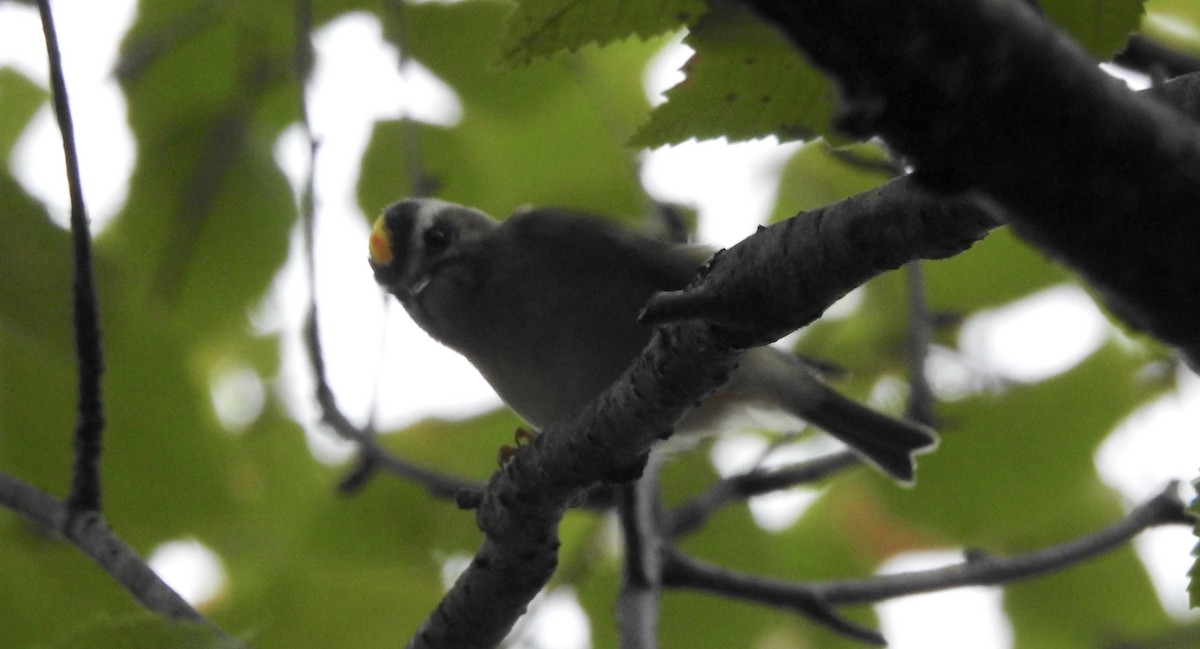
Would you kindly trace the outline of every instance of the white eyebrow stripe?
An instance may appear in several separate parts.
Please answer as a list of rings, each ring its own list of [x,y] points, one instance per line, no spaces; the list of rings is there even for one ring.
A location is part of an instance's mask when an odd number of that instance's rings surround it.
[[[426,231],[433,225],[438,214],[445,209],[454,207],[454,204],[434,198],[422,198],[418,199],[409,199],[416,204],[416,208],[412,213],[412,226],[408,232],[409,239],[407,248],[410,252],[406,264],[405,275],[411,277],[416,274],[422,263],[423,255],[423,238]]]
[[[433,224],[437,214],[446,209],[456,207],[454,204],[434,198],[419,199],[419,205],[416,215],[416,226],[413,230],[412,237],[417,237],[422,236],[424,232]]]

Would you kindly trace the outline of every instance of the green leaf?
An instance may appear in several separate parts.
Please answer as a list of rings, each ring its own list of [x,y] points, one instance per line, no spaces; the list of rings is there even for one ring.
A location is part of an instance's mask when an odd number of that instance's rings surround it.
[[[1173,49],[1200,57],[1200,5],[1192,0],[1147,0],[1145,7],[1146,11],[1141,24],[1141,30],[1147,36]]]
[[[216,636],[210,628],[197,624],[174,624],[157,615],[139,614],[121,618],[102,616],[92,620],[64,641],[53,645],[55,649],[102,649],[106,648],[121,649],[235,649],[244,645],[233,639],[222,639]]]
[[[1062,28],[1100,60],[1106,60],[1123,47],[1129,35],[1138,29],[1143,13],[1143,0],[1055,0],[1038,4],[1052,22]]]
[[[1135,377],[1143,359],[1110,342],[1066,373],[1032,385],[1011,385],[996,394],[982,394],[939,406],[941,444],[935,452],[921,457],[918,484],[912,491],[885,491],[886,498],[914,524],[938,530],[954,542],[978,545],[990,551],[1022,551],[1065,540],[1108,523],[1122,515],[1117,497],[1099,481],[1093,461],[1095,450],[1121,420],[1160,389],[1140,383]]]
[[[705,3],[699,0],[520,0],[506,22],[507,29],[500,46],[500,61],[506,65],[526,64],[561,51],[574,52],[589,44],[603,45],[634,36],[645,39],[691,24],[705,11]]]
[[[422,153],[421,172],[432,180],[439,197],[478,207],[500,218],[523,205],[555,205],[614,215],[641,215],[645,208],[633,154],[623,144],[648,106],[641,88],[641,68],[662,43],[633,44],[558,58],[537,66],[498,71],[489,64],[506,6],[490,2],[473,2],[447,6],[431,4],[405,7],[406,50],[454,88],[465,106],[462,122],[453,128],[417,126],[403,122],[380,122],[376,127],[364,159],[358,189],[365,214],[378,214],[384,206],[412,192],[402,152],[417,143]],[[446,48],[445,42],[470,42],[474,47]]]
[[[150,7],[124,40],[121,80],[129,103],[130,122],[138,142],[138,159],[125,209],[97,245],[127,265],[122,290],[142,297],[144,307],[172,313],[179,325],[207,332],[241,322],[247,309],[262,296],[284,258],[295,210],[290,190],[271,156],[270,145],[295,114],[295,86],[290,78],[292,35],[290,21],[280,21],[275,9],[266,4],[195,5],[185,10]]]
[[[683,41],[696,51],[684,68],[687,78],[665,93],[668,102],[657,107],[631,141],[634,146],[649,147],[723,137],[733,142],[776,135],[782,142],[827,133],[832,115],[832,93],[827,80],[807,63],[781,33],[764,23],[739,4],[721,3],[712,6],[689,32]]]
[[[456,421],[433,419],[422,420],[397,433],[384,435],[380,440],[389,450],[414,462],[465,478],[478,480],[482,484],[497,468],[497,453],[501,446],[515,444],[514,435],[518,428],[525,426],[508,408],[502,408],[478,416]]]
[[[0,175],[0,232],[0,277],[5,278],[0,284],[0,340],[6,337],[37,348],[41,353],[61,359],[68,358],[73,344],[70,323],[71,250],[68,233],[51,222],[40,205],[9,175]],[[0,371],[0,382],[5,377]]]
[[[1052,647],[1064,649],[1090,649],[1100,646],[1135,646],[1146,639],[1169,632],[1171,623],[1159,604],[1153,587],[1144,567],[1131,546],[1127,545],[1093,560],[1044,576],[1007,586],[1003,606],[1013,624],[1013,647]],[[1194,646],[1186,640],[1182,646]],[[1122,584],[1118,590],[1112,584]]]
[[[834,150],[826,140],[821,139],[804,144],[787,162],[781,174],[775,210],[768,222],[778,222],[801,212],[830,204],[875,187],[889,179],[891,174],[852,163],[854,158],[880,165],[888,163],[886,156],[877,143],[854,144]]]
[[[1007,227],[996,229],[966,252],[949,259],[923,263],[932,308],[938,311],[962,315],[979,309],[996,307],[1053,285],[1073,280],[1069,272],[1048,260],[1041,252],[1019,239]]]
[[[48,95],[41,87],[13,69],[0,67],[0,152],[6,160],[8,153],[38,109],[46,102]]]

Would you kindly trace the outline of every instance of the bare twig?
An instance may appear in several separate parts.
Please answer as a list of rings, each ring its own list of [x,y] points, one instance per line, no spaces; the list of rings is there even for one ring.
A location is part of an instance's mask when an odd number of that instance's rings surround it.
[[[99,512],[101,505],[101,483],[99,463],[102,449],[102,435],[105,422],[101,392],[101,379],[104,368],[99,321],[99,307],[96,294],[88,216],[83,196],[75,136],[58,42],[49,0],[38,0],[48,54],[54,108],[62,139],[71,206],[70,224],[74,261],[73,302],[73,325],[79,369],[77,418],[74,441],[74,459],[70,489],[66,502],[70,513]]]
[[[932,426],[936,423],[933,410],[934,396],[927,377],[926,368],[933,332],[933,318],[926,299],[924,277],[921,261],[912,261],[905,265],[908,293],[908,328],[906,340],[906,351],[910,390],[906,412],[906,416],[911,420]]]
[[[832,606],[873,603],[903,596],[973,585],[996,585],[1034,577],[1066,568],[1121,546],[1146,529],[1167,524],[1194,524],[1195,520],[1176,493],[1177,484],[1172,482],[1160,493],[1109,527],[1071,541],[1030,553],[1007,557],[984,556],[971,558],[961,563],[936,569],[878,576],[863,579],[804,584],[754,576],[718,567],[687,557],[672,549],[666,552],[663,580],[665,586],[700,590],[800,612],[811,617],[813,613],[832,614]]]
[[[302,126],[309,144],[309,164],[300,198],[300,211],[310,299],[303,331],[304,342],[314,374],[316,398],[322,413],[322,421],[341,437],[358,443],[361,454],[360,464],[342,482],[343,490],[361,487],[376,470],[384,470],[418,484],[437,497],[454,500],[461,491],[480,491],[479,483],[423,468],[390,455],[377,441],[373,431],[361,429],[350,421],[341,410],[329,384],[320,336],[315,273],[315,171],[320,144],[310,125],[304,87],[312,65],[311,22],[311,8],[309,0],[296,0],[296,36],[295,63],[300,91],[298,100]]]
[[[972,585],[995,585],[1030,578],[1063,569],[1122,546],[1144,530],[1161,525],[1176,524],[1194,524],[1195,520],[1177,494],[1177,483],[1171,482],[1157,495],[1108,527],[1071,541],[1030,553],[1007,557],[987,556],[973,557],[962,563],[937,569],[879,576],[867,579],[832,582],[812,586],[812,591],[833,605],[869,603],[902,596]]]
[[[661,515],[657,469],[652,462],[641,479],[618,487],[620,498],[618,509],[625,549],[624,555],[622,581],[615,608],[619,625],[618,632],[622,649],[653,649],[657,646],[659,611],[661,592]]]
[[[419,123],[406,117],[401,120],[402,133],[400,154],[404,167],[410,195],[416,197],[430,197],[438,187],[437,179],[426,175],[421,143]],[[395,48],[397,68],[403,73],[411,59],[407,52],[407,29],[406,4],[400,0],[387,0],[384,4],[388,39]]]
[[[16,512],[35,525],[55,534],[59,534],[114,578],[146,609],[160,614],[172,620],[206,624],[217,634],[225,635],[164,583],[146,563],[105,524],[98,512],[90,512],[77,516],[60,500],[14,477],[0,473],[0,503]]]
[[[686,501],[671,512],[665,532],[666,536],[673,539],[692,533],[703,526],[712,515],[728,504],[745,500],[751,497],[821,480],[845,469],[861,464],[861,458],[855,453],[848,450],[775,469],[757,469],[721,480],[702,493]]]
[[[732,598],[760,603],[798,613],[839,633],[875,645],[885,645],[886,641],[879,632],[853,622],[839,615],[828,601],[823,598],[810,586],[748,575],[696,560],[681,553],[672,547],[665,550],[663,581],[664,587],[698,590]]]

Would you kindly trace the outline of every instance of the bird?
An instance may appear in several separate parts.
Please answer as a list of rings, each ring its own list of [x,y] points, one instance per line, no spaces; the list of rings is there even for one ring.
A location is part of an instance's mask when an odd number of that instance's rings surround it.
[[[432,198],[408,198],[390,205],[375,222],[369,238],[369,263],[376,281],[400,302],[414,322],[434,339],[466,357],[505,402],[522,420],[539,430],[569,417],[607,389],[645,348],[654,330],[638,322],[638,315],[652,294],[685,288],[712,252],[708,247],[666,242],[637,232],[601,216],[559,208],[525,208],[500,221],[477,209]],[[904,485],[914,480],[914,455],[935,448],[938,436],[926,426],[880,413],[833,390],[804,360],[776,347],[764,346],[746,350],[726,383],[680,420],[676,431],[705,432],[735,409],[757,406],[792,414],[841,440],[872,466]]]

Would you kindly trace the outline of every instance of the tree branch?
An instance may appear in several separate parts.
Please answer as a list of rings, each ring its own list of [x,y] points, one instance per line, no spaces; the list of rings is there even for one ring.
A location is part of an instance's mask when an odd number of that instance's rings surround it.
[[[62,501],[14,477],[0,473],[0,503],[16,512],[33,524],[60,536],[89,558],[118,582],[147,610],[160,614],[174,621],[201,623],[223,638],[227,638],[222,631],[199,613],[172,589],[126,544],[107,526],[98,512],[75,513]]]
[[[839,615],[830,603],[818,595],[811,586],[752,576],[696,560],[686,556],[674,548],[667,548],[665,552],[663,582],[665,587],[696,590],[744,601],[751,601],[800,614],[841,634],[875,645],[886,645],[886,640],[879,632],[855,623]]]
[[[989,556],[973,557],[962,563],[937,569],[879,576],[862,580],[851,580],[812,585],[812,592],[833,605],[870,603],[898,597],[971,585],[996,585],[1035,577],[1072,566],[1121,546],[1146,529],[1167,524],[1195,525],[1195,520],[1177,494],[1177,483],[1171,482],[1164,490],[1110,526],[1074,540],[1027,554],[1004,557]]]
[[[744,347],[767,342],[815,318],[836,299],[875,274],[917,258],[942,257],[964,249],[999,223],[971,201],[935,200],[903,179],[830,208],[811,212],[759,231],[712,262],[702,288],[717,304],[734,304],[752,311],[745,319],[737,317],[737,309],[723,310],[717,325],[690,319],[660,327],[644,352],[615,384],[572,419],[552,426],[519,450],[502,470],[492,476],[479,502],[477,522],[486,537],[475,558],[411,641],[409,647],[491,647],[500,641],[554,571],[557,559],[557,526],[566,507],[584,489],[598,482],[626,482],[641,473],[650,445],[669,434],[673,425],[688,408],[722,383]],[[749,299],[729,294],[749,290]],[[775,265],[761,261],[774,255]]]
[[[763,229],[730,250],[720,252],[702,269],[700,279],[684,291],[661,293],[651,298],[642,315],[643,322],[652,323],[702,317],[720,326],[732,345],[744,348],[773,341],[817,319],[829,305],[870,278],[914,260],[944,258],[963,251],[1002,222],[970,196],[948,198],[920,189],[911,176],[905,176],[844,200],[805,213]]]
[[[698,530],[718,511],[727,504],[743,501],[751,497],[818,481],[843,470],[861,464],[861,459],[856,453],[847,450],[777,469],[757,469],[719,481],[704,492],[686,501],[670,512],[665,534],[668,538],[675,539]]]
[[[661,593],[661,504],[659,498],[658,473],[654,465],[648,466],[641,479],[619,486],[618,490],[621,497],[618,509],[624,544],[623,575],[615,607],[620,642],[621,649],[653,649],[657,647],[659,612]]]
[[[927,365],[929,352],[933,339],[934,319],[929,307],[926,297],[923,267],[920,261],[907,263],[904,268],[907,282],[908,325],[905,344],[910,391],[905,414],[908,419],[934,427],[936,420],[934,410],[935,397],[927,375]]]
[[[836,616],[831,607],[840,605],[872,603],[903,596],[973,585],[997,585],[1030,578],[1063,569],[1122,546],[1142,531],[1156,526],[1170,524],[1194,524],[1194,520],[1176,494],[1177,483],[1171,483],[1160,493],[1111,526],[1072,541],[1026,554],[1007,557],[987,556],[969,559],[963,563],[936,569],[817,584],[803,584],[753,576],[714,566],[683,555],[674,549],[668,549],[664,561],[663,584],[669,587],[694,589],[795,611],[811,617],[813,613]]]
[[[295,4],[296,13],[294,63],[299,91],[297,99],[301,125],[309,146],[309,163],[300,196],[299,217],[302,229],[309,290],[309,303],[302,335],[315,380],[315,395],[322,414],[321,420],[339,435],[358,444],[361,455],[360,465],[340,483],[343,492],[359,489],[376,470],[384,470],[422,486],[435,497],[452,500],[465,490],[479,491],[481,487],[479,483],[448,475],[412,464],[392,455],[380,445],[372,431],[361,429],[350,421],[340,409],[328,381],[320,335],[315,273],[315,172],[320,144],[310,125],[305,89],[311,71],[313,56],[311,38],[311,3],[307,0],[297,0]]]
[[[1112,309],[1133,325],[1179,348],[1194,367],[1200,367],[1200,257],[1200,212],[1200,129],[1180,112],[1149,96],[1138,96],[1101,71],[1088,53],[1045,21],[1028,3],[994,0],[892,2],[888,0],[747,0],[747,4],[785,32],[792,42],[839,82],[839,127],[855,136],[879,134],[912,162],[925,185],[944,191],[978,190],[1006,210],[1016,233],[1072,268],[1098,289]]]
[[[74,261],[73,298],[73,323],[79,372],[77,418],[74,439],[74,459],[67,505],[70,513],[98,512],[101,507],[101,483],[99,462],[102,449],[102,435],[105,423],[101,390],[101,379],[104,368],[99,319],[99,309],[94,278],[89,220],[83,196],[75,136],[58,42],[49,0],[38,0],[48,56],[54,109],[62,139],[71,206],[70,225]]]
[[[1125,48],[1113,57],[1113,62],[1125,67],[1145,73],[1164,73],[1168,76],[1176,76],[1200,71],[1200,57],[1172,50],[1145,36],[1134,34],[1127,41]]]

